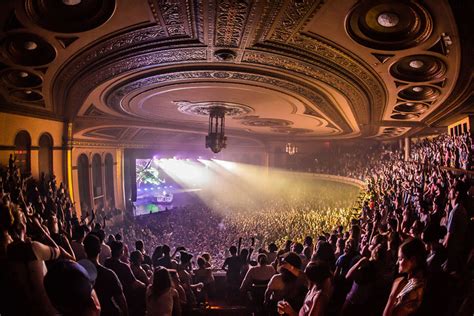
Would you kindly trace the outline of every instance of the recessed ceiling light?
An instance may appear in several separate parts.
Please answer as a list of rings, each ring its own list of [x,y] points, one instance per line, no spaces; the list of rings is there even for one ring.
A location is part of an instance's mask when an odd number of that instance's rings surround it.
[[[399,24],[399,17],[397,14],[390,12],[384,12],[380,14],[379,14],[377,18],[377,21],[379,25],[389,28],[394,27]]]
[[[413,106],[415,104],[411,102],[407,102],[406,105],[411,106]]]
[[[414,87],[411,89],[415,92],[419,92],[423,91],[423,88],[418,86]]]
[[[63,4],[70,6],[72,6],[80,4],[83,1],[81,0],[62,0]]]
[[[24,71],[20,71],[18,74],[21,78],[25,78],[29,76],[29,75],[28,73]]]
[[[413,60],[409,62],[409,66],[412,68],[418,69],[422,67],[423,67],[424,63],[423,61],[419,60]]]
[[[30,94],[33,92],[30,90],[26,90],[25,92],[26,94]]]
[[[32,41],[26,41],[24,44],[24,48],[28,50],[35,50],[38,46],[36,42]]]

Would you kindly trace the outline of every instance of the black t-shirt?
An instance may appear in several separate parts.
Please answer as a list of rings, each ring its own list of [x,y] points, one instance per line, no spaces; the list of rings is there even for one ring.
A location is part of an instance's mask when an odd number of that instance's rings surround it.
[[[146,264],[150,266],[151,267],[153,267],[152,261],[150,257],[148,255],[144,254],[143,257],[144,257],[143,264]]]
[[[97,276],[94,287],[101,305],[101,315],[104,316],[116,316],[114,315],[120,316],[121,314],[119,309],[112,300],[112,298],[122,295],[123,291],[122,286],[115,272],[101,265],[96,265],[97,271]]]
[[[225,259],[224,266],[227,266],[227,280],[231,282],[238,282],[240,279],[240,271],[241,269],[243,264],[242,259],[238,256],[233,256]]]

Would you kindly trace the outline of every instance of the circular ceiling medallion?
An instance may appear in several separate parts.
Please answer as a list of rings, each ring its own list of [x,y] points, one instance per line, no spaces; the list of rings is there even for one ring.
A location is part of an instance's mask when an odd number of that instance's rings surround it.
[[[221,50],[216,50],[214,53],[214,55],[218,60],[223,61],[232,61],[235,59],[236,55],[235,51],[228,49],[219,49]]]
[[[48,30],[60,33],[74,33],[87,31],[95,28],[106,22],[112,15],[115,9],[115,0],[64,0],[60,1],[56,0],[27,0],[25,3],[25,8],[28,15],[35,23]]]
[[[51,45],[40,37],[31,33],[11,33],[3,41],[3,47],[6,54],[13,63],[25,66],[38,66],[47,64],[53,61],[56,56],[56,52],[52,45]]]
[[[407,103],[403,103],[396,105],[394,109],[397,111],[407,113],[422,113],[428,109],[430,107],[426,104],[422,103],[406,102]]]
[[[178,106],[178,110],[183,113],[193,115],[208,116],[211,109],[217,107],[222,107],[226,109],[226,116],[240,116],[248,114],[254,111],[251,107],[241,104],[233,103],[229,102],[213,101],[200,102],[178,101],[173,102]]]
[[[362,1],[354,8],[350,14],[346,24],[347,31],[354,40],[365,46],[377,49],[388,50],[399,50],[413,47],[418,45],[429,37],[432,31],[433,25],[431,17],[427,10],[414,1]]]
[[[402,90],[398,93],[398,97],[406,100],[421,101],[427,101],[436,99],[441,93],[441,91],[435,87],[424,85],[416,85],[418,86],[409,87]]]
[[[42,78],[37,75],[27,71],[18,69],[6,69],[0,73],[0,77],[7,85],[19,88],[28,88],[37,87],[42,84]]]
[[[79,0],[62,0],[62,2],[66,5],[70,6],[74,6],[79,4],[83,1]]]
[[[446,72],[446,64],[440,59],[430,55],[414,55],[402,58],[391,67],[390,70],[391,75],[396,78],[404,81],[417,82],[429,81],[443,77]]]
[[[418,117],[418,115],[413,113],[394,113],[396,114],[392,114],[391,117],[392,119],[401,120],[408,120],[413,119]]]
[[[377,20],[378,24],[384,27],[391,28],[389,27],[394,27],[398,25],[400,20],[398,15],[394,13],[390,12],[383,12],[377,16]]]
[[[281,119],[265,118],[256,118],[258,119],[243,120],[242,123],[243,125],[255,127],[284,127],[288,126],[293,125],[293,122],[286,120]]]
[[[27,89],[25,90],[15,90],[10,93],[10,96],[15,99],[20,101],[27,102],[37,102],[43,100],[43,96],[39,92],[32,90]]]

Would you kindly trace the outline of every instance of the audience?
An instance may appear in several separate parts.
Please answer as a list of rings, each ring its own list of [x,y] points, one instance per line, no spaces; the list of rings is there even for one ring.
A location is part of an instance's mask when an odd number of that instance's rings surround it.
[[[267,200],[264,207],[241,209],[223,205],[230,212],[214,212],[213,207],[200,204],[174,209],[164,214],[152,214],[106,225],[108,214],[99,207],[78,217],[64,185],[53,176],[49,180],[43,175],[38,181],[20,172],[12,156],[7,167],[0,169],[0,315],[171,315],[190,314],[202,303],[205,309],[214,298],[216,283],[215,273],[220,266],[226,273],[228,304],[242,304],[246,297],[240,293],[250,293],[251,301],[266,307],[257,311],[262,315],[271,315],[278,312],[290,315],[472,315],[472,280],[474,266],[473,235],[473,197],[469,194],[472,183],[469,171],[473,165],[473,142],[470,134],[454,137],[442,135],[414,143],[407,158],[400,151],[381,146],[346,150],[329,148],[327,157],[318,157],[314,171],[351,177],[367,182],[356,207],[348,207],[356,196],[342,191],[336,198],[330,184],[315,197],[310,186],[302,186],[298,198],[291,195]],[[251,292],[256,285],[266,289],[261,297]],[[227,256],[223,245],[231,246]]]

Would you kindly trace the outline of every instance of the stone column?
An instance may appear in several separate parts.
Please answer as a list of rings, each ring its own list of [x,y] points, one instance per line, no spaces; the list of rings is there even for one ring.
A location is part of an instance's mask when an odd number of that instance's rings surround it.
[[[405,153],[404,158],[405,156],[405,161],[409,161],[410,159],[411,143],[411,139],[409,137],[405,137],[404,142],[404,151]]]

